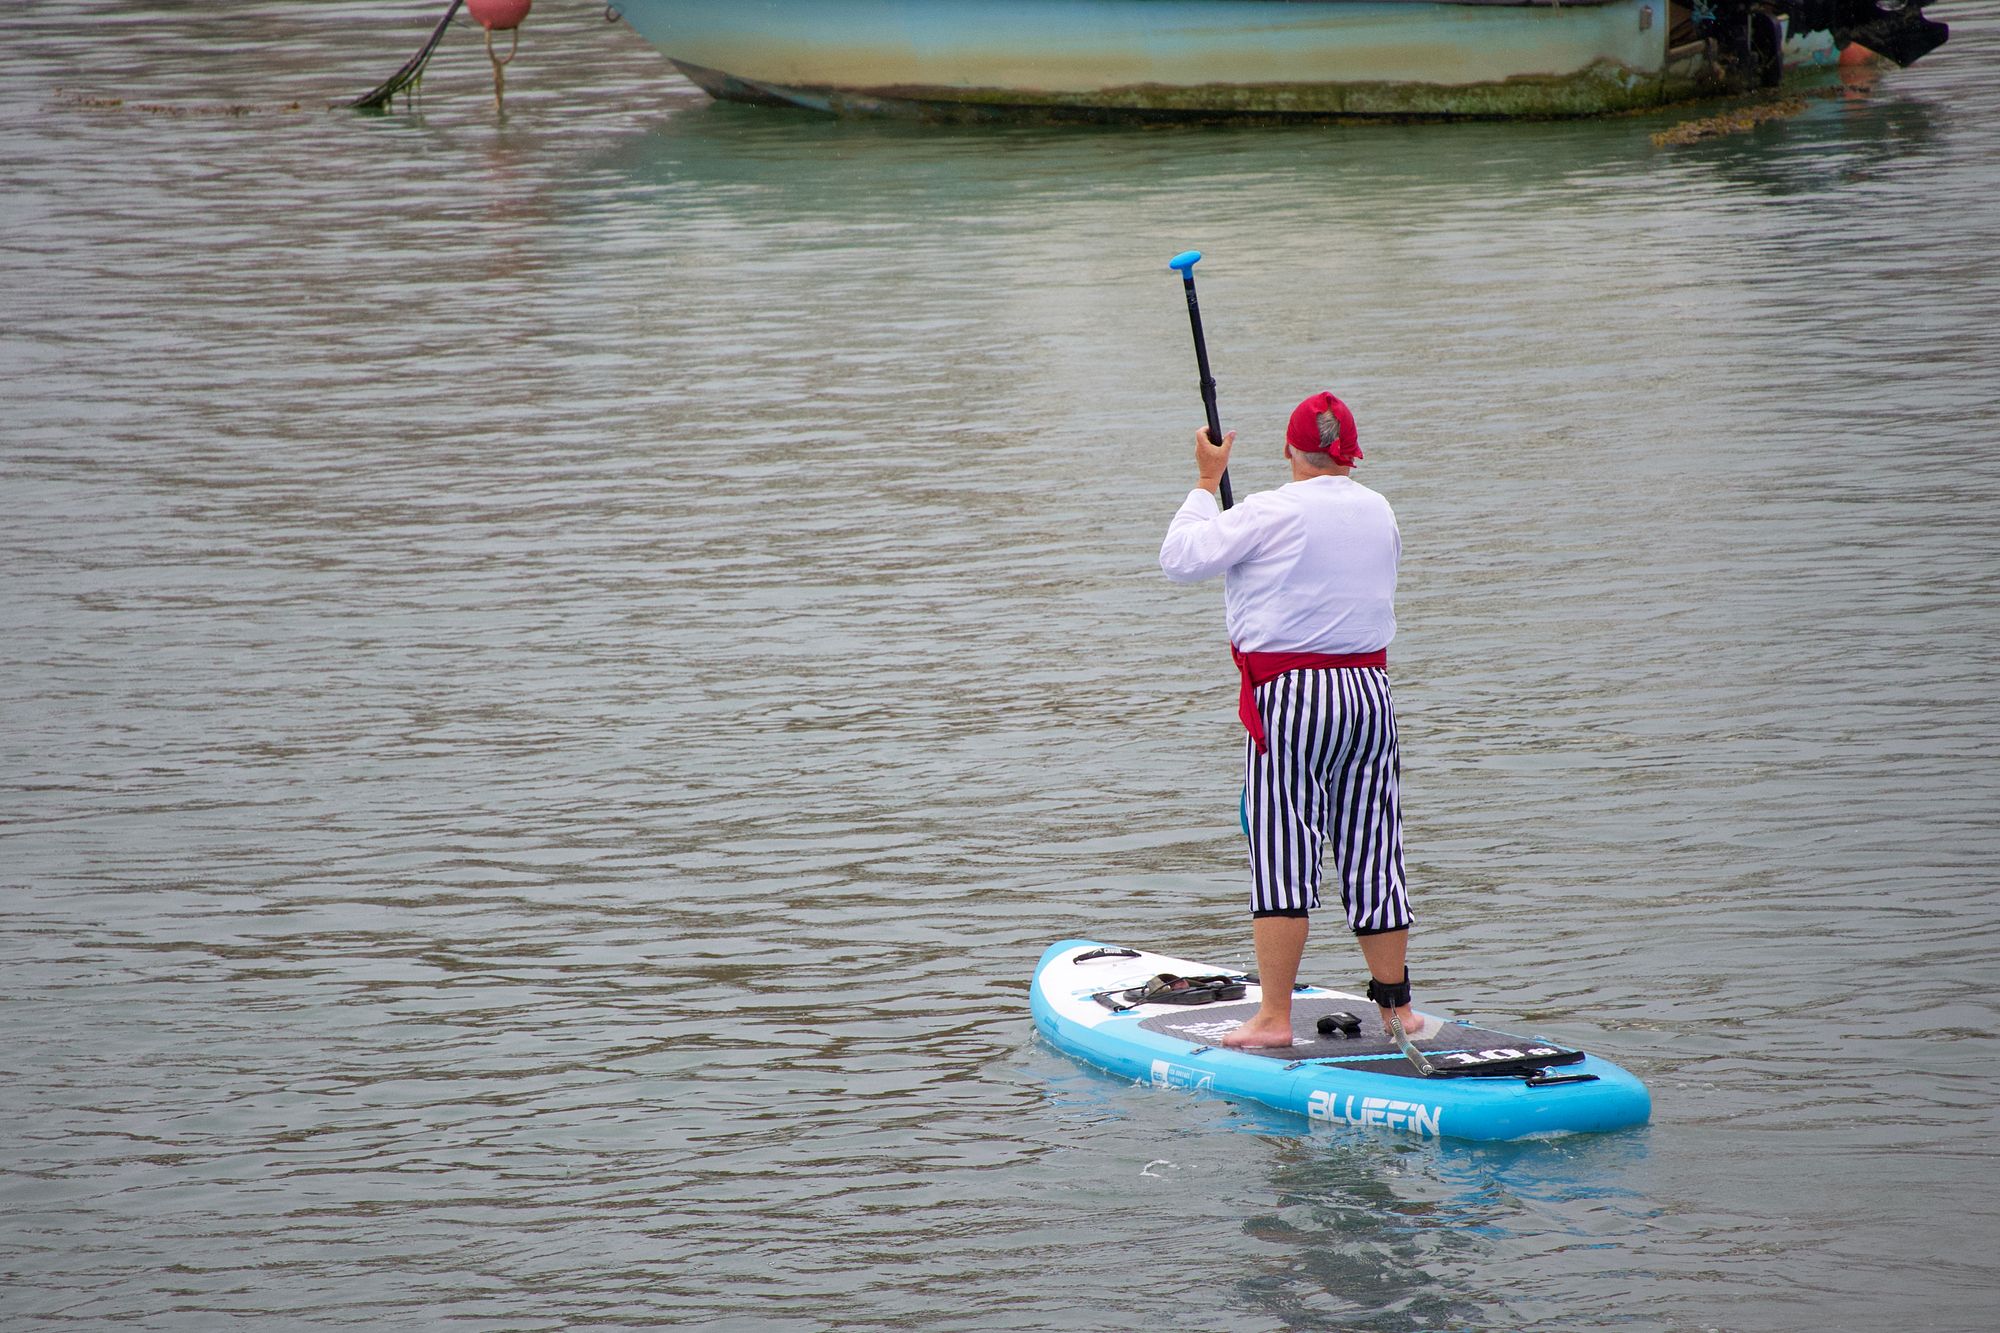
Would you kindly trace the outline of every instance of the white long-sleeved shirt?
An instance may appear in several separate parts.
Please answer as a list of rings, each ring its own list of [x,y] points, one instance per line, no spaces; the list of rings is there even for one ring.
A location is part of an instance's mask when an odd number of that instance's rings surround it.
[[[1318,476],[1252,495],[1225,512],[1207,490],[1193,489],[1173,518],[1160,551],[1160,567],[1171,581],[1189,584],[1224,573],[1226,622],[1231,643],[1245,652],[1360,653],[1386,647],[1395,634],[1394,597],[1401,538],[1390,506],[1382,496],[1348,477]]]

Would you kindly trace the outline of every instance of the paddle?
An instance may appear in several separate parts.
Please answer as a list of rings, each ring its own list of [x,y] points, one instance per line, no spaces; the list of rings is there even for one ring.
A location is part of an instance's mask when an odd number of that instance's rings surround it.
[[[1190,250],[1177,255],[1169,261],[1169,267],[1179,272],[1183,280],[1200,378],[1199,383],[1206,413],[1210,441],[1219,447],[1223,438],[1216,406],[1216,382],[1211,374],[1193,276],[1193,267],[1203,258],[1200,251]],[[1219,497],[1222,508],[1226,510],[1233,505],[1233,494],[1226,469],[1220,479]]]
[[[1192,270],[1202,257],[1201,251],[1189,250],[1174,256],[1168,266],[1182,275],[1200,378],[1200,388],[1206,413],[1209,439],[1218,446],[1223,438],[1216,405],[1216,383],[1210,370]],[[1221,506],[1225,511],[1234,505],[1232,490],[1226,468],[1217,487]],[[1240,795],[1239,817],[1243,835],[1249,838],[1247,784]]]

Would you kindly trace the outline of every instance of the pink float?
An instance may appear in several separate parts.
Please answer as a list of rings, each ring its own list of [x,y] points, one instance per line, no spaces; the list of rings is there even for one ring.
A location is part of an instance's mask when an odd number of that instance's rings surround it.
[[[531,0],[466,0],[466,9],[474,19],[489,31],[509,31],[517,28],[527,16],[531,7]]]

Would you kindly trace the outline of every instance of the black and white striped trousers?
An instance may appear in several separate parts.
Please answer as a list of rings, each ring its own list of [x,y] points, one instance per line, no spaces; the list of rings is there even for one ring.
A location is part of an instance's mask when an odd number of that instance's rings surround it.
[[[1246,791],[1253,915],[1299,916],[1318,908],[1326,855],[1331,852],[1349,925],[1359,935],[1406,929],[1412,921],[1406,890],[1398,789],[1400,769],[1397,731],[1387,672],[1379,667],[1306,669],[1288,672],[1255,688],[1269,748],[1263,753],[1246,737]]]

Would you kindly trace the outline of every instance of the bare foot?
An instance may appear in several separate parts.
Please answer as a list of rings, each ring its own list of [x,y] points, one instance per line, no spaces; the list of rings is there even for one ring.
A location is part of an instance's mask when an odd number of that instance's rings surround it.
[[[1267,1019],[1262,1015],[1257,1015],[1220,1039],[1220,1045],[1234,1049],[1287,1047],[1294,1044],[1295,1039],[1288,1020]]]

